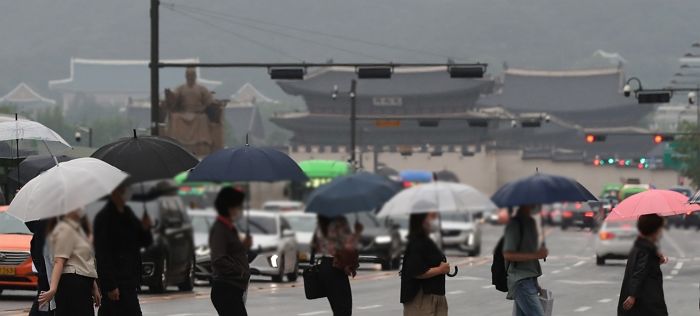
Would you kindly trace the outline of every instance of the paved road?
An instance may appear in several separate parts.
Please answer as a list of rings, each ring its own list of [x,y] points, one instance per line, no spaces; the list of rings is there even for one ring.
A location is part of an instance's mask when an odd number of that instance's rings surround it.
[[[551,256],[542,266],[545,276],[540,280],[543,286],[552,290],[555,296],[555,315],[561,316],[590,315],[614,315],[624,267],[624,261],[614,262],[602,267],[596,267],[593,249],[596,236],[588,231],[564,231],[550,229],[547,241]],[[666,297],[671,315],[698,315],[698,291],[700,276],[700,250],[696,245],[700,233],[693,231],[672,230],[665,236],[662,246],[664,253],[671,257],[671,262],[663,267]],[[448,254],[451,262],[460,265],[460,275],[447,281],[447,296],[451,315],[511,315],[512,303],[504,299],[504,294],[497,291],[490,286],[490,257],[466,258]],[[277,284],[262,280],[251,283],[248,305],[249,315],[290,315],[299,316],[332,315],[326,300],[306,301],[303,296],[303,286],[301,282],[293,284]],[[396,272],[381,272],[371,265],[363,269],[352,283],[354,297],[355,315],[401,315],[402,307],[398,302],[399,280]],[[209,287],[196,287],[195,292],[184,294],[173,292],[162,295],[142,295],[142,307],[145,315],[192,316],[216,315],[209,299]],[[31,292],[8,292],[0,298],[0,315],[27,315],[21,311],[29,305]],[[485,227],[483,249],[492,249],[501,233],[502,227]]]

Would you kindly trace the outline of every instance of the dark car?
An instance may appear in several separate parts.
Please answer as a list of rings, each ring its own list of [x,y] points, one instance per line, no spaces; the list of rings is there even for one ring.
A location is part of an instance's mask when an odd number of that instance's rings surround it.
[[[561,227],[564,231],[570,227],[589,228],[592,230],[596,229],[599,218],[600,217],[599,212],[592,208],[588,203],[576,202],[565,202],[562,206],[562,218]]]
[[[195,250],[192,223],[187,215],[184,203],[177,194],[177,189],[160,181],[157,185],[148,186],[138,185],[132,201],[128,203],[138,218],[142,218],[144,212],[148,212],[153,222],[153,244],[147,248],[142,249],[142,285],[148,286],[151,291],[157,293],[164,292],[168,286],[176,286],[182,291],[192,291],[194,284]]]
[[[403,251],[403,245],[398,225],[394,225],[389,221],[379,221],[373,213],[359,213],[346,216],[352,227],[357,219],[364,227],[360,242],[359,252],[360,258],[360,262],[367,263],[380,263],[383,270],[387,270],[398,269],[401,259],[401,255]]]
[[[697,228],[700,221],[694,213],[684,214],[666,217],[668,226],[673,226],[677,228],[683,227],[684,228],[695,227]],[[671,191],[677,192],[691,198],[694,193],[692,189],[688,187],[676,186],[669,189]]]

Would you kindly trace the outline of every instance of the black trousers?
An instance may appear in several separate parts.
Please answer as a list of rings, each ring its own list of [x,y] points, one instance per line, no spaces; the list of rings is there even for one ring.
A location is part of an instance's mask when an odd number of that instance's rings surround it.
[[[119,285],[120,296],[118,301],[114,301],[109,298],[107,292],[102,291],[102,304],[98,311],[98,316],[142,316],[142,311],[141,311],[137,293],[137,285]]]
[[[66,274],[61,275],[55,298],[56,305],[55,316],[94,316],[94,303],[92,293],[94,279],[76,274]]]
[[[247,316],[247,312],[244,303],[243,298],[244,290],[227,283],[214,281],[212,285],[211,294],[211,300],[219,316]]]
[[[334,316],[348,316],[352,315],[352,294],[348,276],[341,270],[333,267],[333,260],[330,258],[322,258],[319,273],[320,277]]]

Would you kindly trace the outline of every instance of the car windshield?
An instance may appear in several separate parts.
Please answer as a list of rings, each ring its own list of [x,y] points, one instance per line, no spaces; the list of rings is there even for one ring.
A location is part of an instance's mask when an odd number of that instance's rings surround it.
[[[243,215],[236,223],[236,225],[241,232],[248,232],[248,222],[250,225],[250,234],[277,235],[277,228],[276,221],[274,217],[253,216],[249,216]]]
[[[441,220],[445,221],[460,222],[470,222],[472,217],[468,214],[464,213],[444,213],[439,216],[441,216]]]
[[[5,212],[0,212],[0,234],[31,234],[31,233],[24,223],[18,219],[10,215]]]
[[[191,220],[192,222],[193,229],[195,233],[208,233],[215,219],[214,217],[204,216],[199,215],[197,216],[192,216]]]
[[[299,232],[313,232],[316,227],[316,218],[308,216],[300,216],[285,216],[285,218],[289,223],[292,229],[293,230]]]

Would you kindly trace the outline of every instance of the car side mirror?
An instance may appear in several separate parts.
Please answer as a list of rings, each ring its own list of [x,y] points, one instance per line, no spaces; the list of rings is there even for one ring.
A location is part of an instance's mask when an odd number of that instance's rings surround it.
[[[287,238],[295,237],[295,232],[293,230],[289,229],[284,229],[282,232],[282,237]]]

